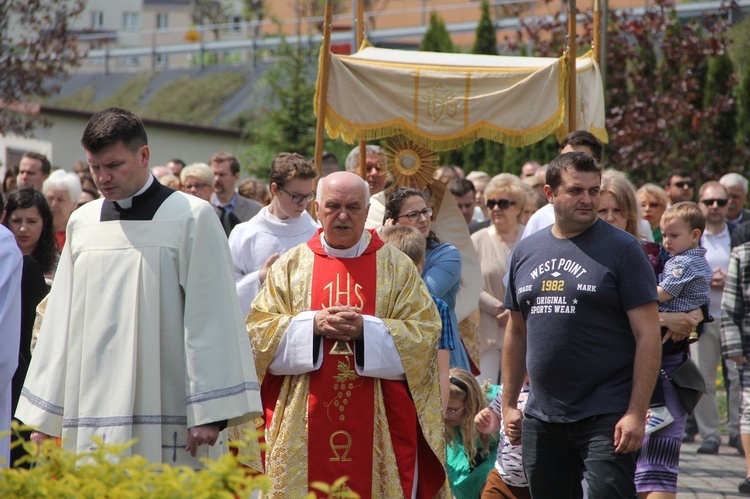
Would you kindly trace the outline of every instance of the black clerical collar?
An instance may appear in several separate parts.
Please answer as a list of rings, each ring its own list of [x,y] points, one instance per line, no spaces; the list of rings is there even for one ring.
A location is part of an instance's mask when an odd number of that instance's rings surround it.
[[[124,220],[134,220],[139,221],[152,220],[156,212],[163,202],[175,191],[162,185],[152,177],[152,182],[143,192],[132,197],[132,204],[130,208],[122,208],[115,202],[106,200],[103,202],[100,221]]]
[[[152,184],[157,181],[153,175],[149,175],[145,183],[136,193],[131,196],[121,200],[114,201],[114,204],[120,209],[128,209],[132,208],[133,204],[133,199],[145,193]]]

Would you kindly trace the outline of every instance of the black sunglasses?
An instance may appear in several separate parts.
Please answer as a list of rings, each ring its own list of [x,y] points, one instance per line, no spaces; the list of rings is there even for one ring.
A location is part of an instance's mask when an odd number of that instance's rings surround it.
[[[675,186],[682,189],[686,188],[693,188],[694,186],[694,182],[690,181],[678,181],[680,182],[675,182],[674,185]]]
[[[723,207],[727,205],[729,200],[725,199],[706,199],[700,201],[704,206],[709,207],[714,205],[715,204],[719,207]]]
[[[468,386],[462,381],[459,379],[454,377],[450,377],[449,379],[450,383],[455,385],[456,386],[464,392],[468,394],[469,390],[468,391]]]
[[[497,206],[501,210],[505,210],[512,206],[516,204],[515,202],[507,199],[486,199],[486,205],[490,210]]]

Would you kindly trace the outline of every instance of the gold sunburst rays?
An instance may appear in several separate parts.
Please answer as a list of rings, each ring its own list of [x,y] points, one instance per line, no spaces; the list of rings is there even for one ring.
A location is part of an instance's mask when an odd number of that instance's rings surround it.
[[[403,136],[393,136],[386,141],[385,149],[387,158],[386,162],[389,173],[395,180],[395,185],[399,187],[410,187],[425,190],[432,182],[434,174],[437,168],[438,156],[428,149]]]

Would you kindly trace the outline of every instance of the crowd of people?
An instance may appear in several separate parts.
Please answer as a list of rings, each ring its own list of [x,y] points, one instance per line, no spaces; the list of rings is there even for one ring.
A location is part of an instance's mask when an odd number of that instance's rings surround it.
[[[549,497],[676,497],[680,444],[701,437],[698,453],[717,454],[722,443],[715,380],[721,364],[728,393],[728,442],[741,456],[750,444],[750,283],[750,211],[745,210],[748,180],[735,172],[697,186],[690,172],[672,171],[661,186],[649,182],[637,189],[622,172],[602,169],[602,145],[590,132],[575,131],[562,140],[558,156],[546,166],[530,160],[515,174],[495,175],[443,165],[425,188],[399,187],[387,171],[385,150],[368,144],[362,169],[357,146],[346,159],[343,172],[332,154],[325,154],[322,171],[298,153],[279,153],[272,162],[268,181],[241,180],[238,158],[220,151],[204,163],[178,160],[151,167],[147,134],[138,115],[113,107],[93,115],[81,137],[87,163],[71,172],[54,168],[43,154],[27,153],[5,177],[0,251],[0,330],[5,346],[0,364],[0,430],[9,428],[11,415],[34,430],[26,436],[38,444],[52,438],[79,455],[103,444],[136,441],[126,454],[201,469],[201,458],[216,458],[258,427],[266,447],[240,446],[238,460],[270,477],[269,497],[302,497],[319,481],[368,497],[544,498]],[[8,438],[0,440],[3,465],[29,465],[20,446],[9,455]],[[750,495],[750,477],[738,486]]]

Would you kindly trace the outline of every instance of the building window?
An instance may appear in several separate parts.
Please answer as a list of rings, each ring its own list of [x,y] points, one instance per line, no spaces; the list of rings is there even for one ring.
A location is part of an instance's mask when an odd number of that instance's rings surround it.
[[[240,32],[242,28],[242,23],[243,21],[241,16],[230,16],[230,27],[231,31],[236,32]]]
[[[156,18],[156,28],[159,29],[166,29],[168,26],[168,14],[166,13],[157,13]]]
[[[102,29],[104,26],[104,11],[91,11],[91,27],[94,29]]]
[[[124,12],[123,15],[123,29],[130,30],[136,30],[140,29],[140,14],[136,12]]]
[[[140,64],[140,58],[137,56],[126,56],[122,58],[123,64],[123,65],[128,66],[139,66]]]

